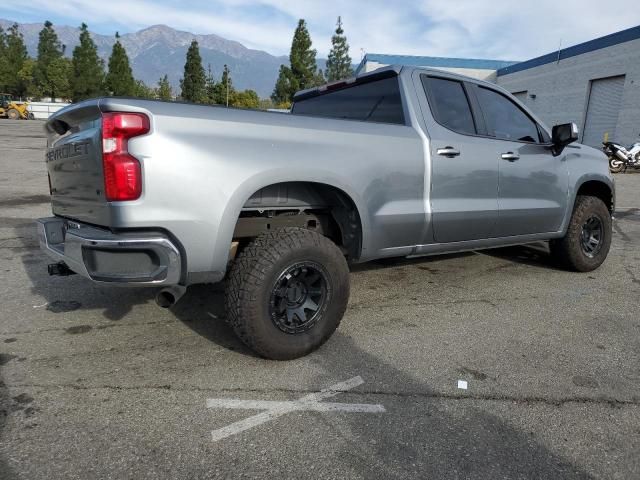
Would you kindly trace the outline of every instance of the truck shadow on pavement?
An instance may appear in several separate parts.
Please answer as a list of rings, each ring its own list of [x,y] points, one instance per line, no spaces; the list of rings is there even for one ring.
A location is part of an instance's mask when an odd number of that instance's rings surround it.
[[[226,321],[226,314],[224,304],[224,283],[214,285],[204,284],[190,286],[185,294],[170,310],[173,315],[185,325],[197,334],[223,348],[257,358],[257,356],[240,341]]]
[[[24,269],[31,283],[31,292],[44,300],[42,307],[56,315],[79,310],[98,310],[109,321],[119,321],[131,313],[134,307],[146,305],[156,308],[154,299],[158,289],[148,288],[132,288],[99,286],[78,275],[66,277],[52,277],[48,275],[46,266],[51,260],[38,249],[35,228],[31,224],[16,228],[16,238],[22,239],[22,245],[15,250],[20,253]],[[224,299],[224,283],[214,285],[191,285],[182,299],[170,309],[172,315],[197,334],[224,348],[251,356],[256,356],[239,341],[225,320]],[[431,262],[480,255],[474,251],[461,253],[411,258],[390,258],[351,266],[351,271],[356,274],[369,271],[415,265],[425,271],[425,280],[429,275]],[[510,247],[484,251],[480,254],[508,260],[514,263],[555,269],[544,244],[539,245]]]
[[[549,245],[545,242],[540,242],[536,243],[516,246],[491,249],[480,251],[477,253],[510,261],[516,263],[531,266],[546,268],[551,270],[566,271],[555,262],[549,251]]]
[[[465,392],[460,394],[442,393],[378,358],[372,351],[364,351],[349,337],[338,331],[326,345],[307,359],[324,371],[323,377],[338,380],[361,374],[365,382],[351,402],[382,403],[388,411],[373,418],[356,415],[344,415],[339,420],[331,416],[317,416],[329,429],[338,435],[341,443],[349,446],[349,451],[339,456],[339,462],[349,462],[360,478],[559,478],[567,479],[592,478],[586,472],[537,442],[534,432],[527,431],[527,421],[519,421],[519,417],[525,417],[540,399],[503,400]],[[508,411],[514,414],[513,424],[488,411],[494,410],[505,412],[498,405],[509,402]],[[331,383],[326,379],[317,379],[320,386]],[[548,408],[562,408],[556,404]]]

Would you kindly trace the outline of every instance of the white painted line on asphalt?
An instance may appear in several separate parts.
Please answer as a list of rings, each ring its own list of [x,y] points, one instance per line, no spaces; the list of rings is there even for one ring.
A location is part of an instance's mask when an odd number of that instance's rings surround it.
[[[337,411],[376,413],[384,412],[384,408],[380,405],[364,404],[329,403],[290,401],[267,401],[251,400],[229,399],[207,399],[207,408],[220,408],[237,409],[260,410],[279,410],[283,408],[293,411],[301,410],[322,412]]]
[[[457,384],[457,388],[466,390],[468,387],[468,382],[464,380],[458,380]]]
[[[260,425],[284,415],[296,411],[335,412],[360,413],[382,413],[386,411],[383,405],[375,404],[319,403],[324,399],[333,397],[340,393],[350,390],[364,383],[361,377],[357,376],[346,381],[335,384],[319,392],[307,395],[293,401],[272,401],[210,398],[206,402],[207,408],[217,408],[262,410],[266,411],[211,432],[213,441],[217,441]]]

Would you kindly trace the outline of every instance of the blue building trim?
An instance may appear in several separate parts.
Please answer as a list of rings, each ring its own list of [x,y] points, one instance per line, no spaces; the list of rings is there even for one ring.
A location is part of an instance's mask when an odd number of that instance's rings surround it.
[[[425,66],[425,67],[458,68],[496,70],[507,67],[516,63],[512,61],[476,59],[438,57],[399,55],[394,55],[367,53],[356,69],[356,75],[360,73],[366,63],[371,61],[387,65]]]
[[[640,26],[636,26],[628,29],[589,41],[551,53],[526,61],[498,69],[497,74],[499,76],[506,75],[562,60],[608,47],[640,38]]]

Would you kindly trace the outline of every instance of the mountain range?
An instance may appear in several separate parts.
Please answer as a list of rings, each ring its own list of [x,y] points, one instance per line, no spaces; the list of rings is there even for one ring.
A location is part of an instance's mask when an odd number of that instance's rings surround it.
[[[233,85],[238,89],[254,89],[263,99],[271,94],[277,78],[280,64],[288,64],[288,56],[274,56],[266,52],[247,48],[240,43],[226,39],[214,34],[200,35],[174,29],[165,25],[155,25],[135,32],[121,35],[120,40],[128,53],[135,78],[142,80],[149,86],[155,86],[160,78],[166,74],[174,87],[174,91],[179,92],[179,81],[183,74],[186,52],[192,40],[197,39],[205,71],[210,66],[214,77],[220,79],[225,63],[229,66]],[[43,27],[41,23],[19,23],[19,27],[30,55],[34,58],[37,54],[38,34]],[[73,49],[79,42],[79,28],[60,25],[53,25],[61,43],[66,46],[65,55],[71,56]],[[97,46],[99,55],[104,59],[106,64],[115,40],[114,36],[101,35],[92,32],[91,35]],[[6,30],[14,21],[0,19],[0,27]],[[318,59],[319,68],[324,68],[325,61]]]

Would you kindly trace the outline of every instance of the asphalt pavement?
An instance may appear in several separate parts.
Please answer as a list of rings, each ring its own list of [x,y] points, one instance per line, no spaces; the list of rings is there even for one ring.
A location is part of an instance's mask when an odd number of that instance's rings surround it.
[[[48,277],[46,267],[50,260],[39,251],[33,219],[50,215],[42,122],[0,120],[0,380],[0,479],[317,478],[353,479],[462,478],[579,478],[640,479],[640,175],[616,175],[618,206],[615,216],[613,245],[607,262],[595,272],[580,274],[558,270],[549,260],[545,244],[437,257],[371,263],[353,267],[350,306],[338,331],[322,349],[298,361],[278,362],[257,358],[237,340],[225,322],[221,285],[195,286],[169,311],[155,306],[153,290],[99,287],[80,277]]]

